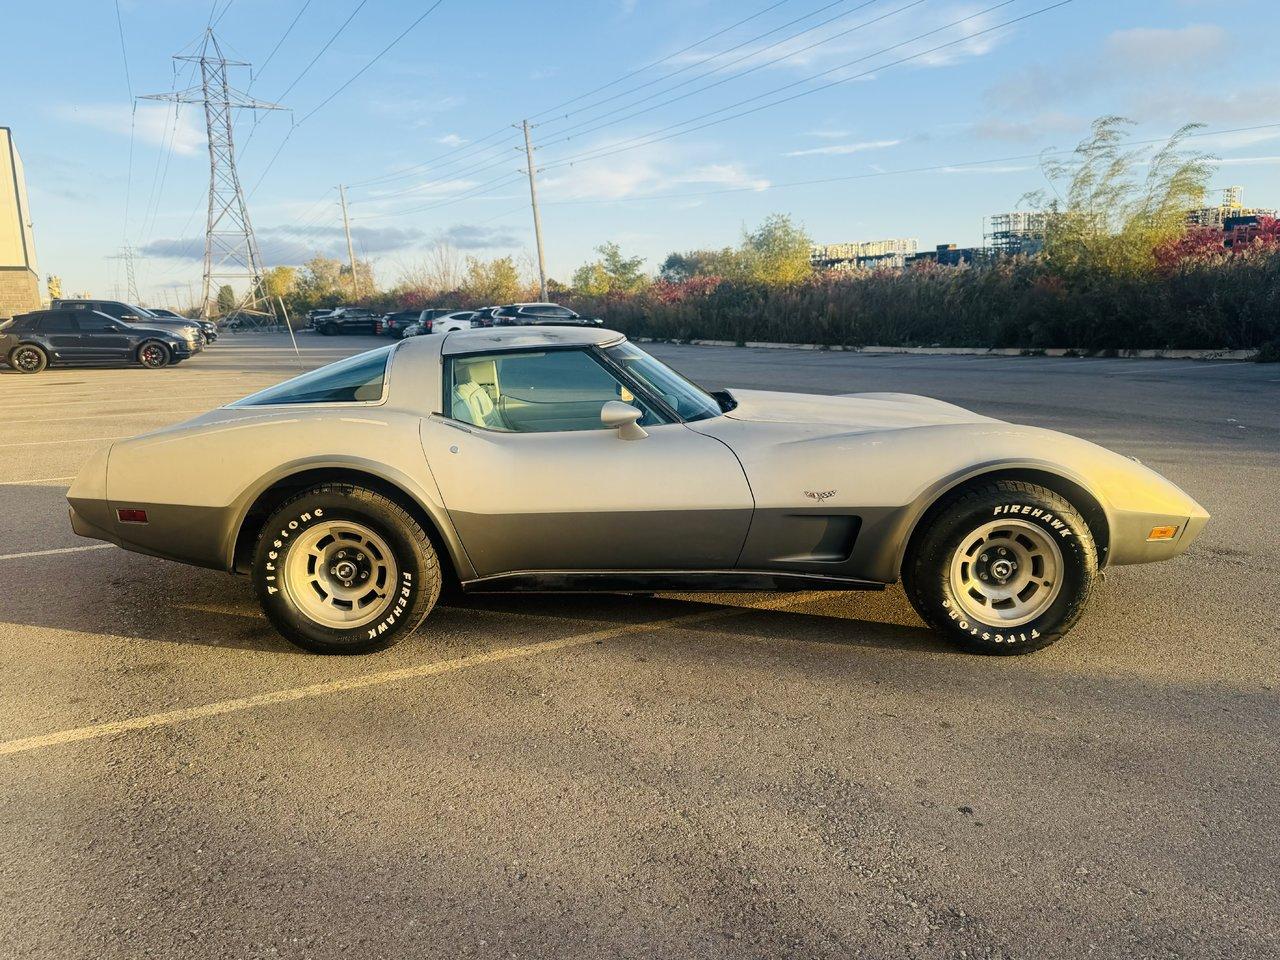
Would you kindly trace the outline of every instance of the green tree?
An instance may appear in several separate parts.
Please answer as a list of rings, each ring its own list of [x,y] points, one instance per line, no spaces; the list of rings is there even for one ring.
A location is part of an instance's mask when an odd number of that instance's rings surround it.
[[[803,228],[793,223],[790,217],[784,214],[772,214],[754,231],[744,232],[740,255],[745,273],[751,280],[768,285],[786,285],[805,279],[811,274],[810,256],[812,241]]]
[[[297,268],[290,266],[277,266],[266,271],[263,277],[263,284],[266,294],[273,300],[277,298],[286,298],[292,296],[297,280],[298,272]]]
[[[732,248],[726,247],[719,250],[696,250],[685,252],[674,252],[668,255],[659,270],[659,274],[662,279],[671,282],[682,282],[697,276],[712,276],[730,278],[742,276],[744,272],[740,252]]]
[[[460,290],[475,302],[489,305],[507,303],[518,299],[522,286],[519,272],[512,257],[508,256],[487,261],[474,257],[467,257],[465,271]]]
[[[1214,167],[1210,155],[1184,149],[1184,139],[1201,125],[1185,125],[1155,151],[1126,148],[1125,135],[1134,122],[1114,115],[1095,120],[1090,134],[1066,160],[1046,160],[1042,166],[1055,194],[1049,203],[1043,190],[1023,198],[1046,213],[1045,256],[1053,267],[1062,272],[1095,272],[1123,276],[1141,276],[1157,268],[1155,249],[1176,241],[1186,231],[1186,211],[1203,205]]]
[[[583,265],[573,274],[572,285],[577,291],[588,295],[597,296],[612,292],[635,293],[647,286],[648,280],[642,269],[644,257],[625,258],[616,242],[609,241],[594,248],[601,258]]]
[[[335,259],[317,255],[304,263],[297,271],[295,282],[295,292],[299,306],[333,306],[338,304],[344,299],[343,268],[341,262]]]
[[[216,296],[216,307],[219,316],[225,316],[231,313],[237,306],[238,300],[232,287],[225,284],[219,287]]]

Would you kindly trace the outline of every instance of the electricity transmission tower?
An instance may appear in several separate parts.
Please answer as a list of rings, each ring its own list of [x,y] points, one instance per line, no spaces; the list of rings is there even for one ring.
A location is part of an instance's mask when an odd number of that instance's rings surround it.
[[[136,252],[132,246],[126,243],[118,254],[108,257],[108,259],[117,259],[123,261],[126,271],[127,295],[128,302],[132,304],[142,304],[136,281],[135,262]]]
[[[210,164],[210,180],[203,269],[203,298],[200,315],[207,319],[221,285],[243,283],[246,288],[234,311],[261,314],[271,312],[269,298],[264,287],[262,262],[236,165],[233,129],[233,113],[237,110],[283,110],[282,106],[255,100],[230,86],[228,67],[249,67],[246,62],[226,60],[213,30],[205,31],[200,53],[187,56],[174,56],[175,60],[199,63],[200,83],[182,91],[145,96],[140,99],[197,104],[204,106]]]

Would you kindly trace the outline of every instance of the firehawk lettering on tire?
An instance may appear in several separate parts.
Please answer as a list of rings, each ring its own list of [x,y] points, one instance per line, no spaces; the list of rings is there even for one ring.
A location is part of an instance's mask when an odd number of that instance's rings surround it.
[[[1170,559],[1184,552],[1210,519],[1202,506],[1176,486],[1136,461],[1063,433],[998,421],[935,399],[888,392],[831,397],[736,389],[708,393],[613,332],[596,328],[515,327],[465,330],[412,338],[325,366],[176,426],[115,443],[93,455],[67,494],[75,532],[155,556],[250,576],[268,620],[289,640],[317,653],[360,653],[389,645],[419,628],[444,589],[470,592],[576,591],[866,590],[901,581],[915,609],[938,634],[972,652],[1022,654],[1057,641],[1081,618],[1105,568]]]

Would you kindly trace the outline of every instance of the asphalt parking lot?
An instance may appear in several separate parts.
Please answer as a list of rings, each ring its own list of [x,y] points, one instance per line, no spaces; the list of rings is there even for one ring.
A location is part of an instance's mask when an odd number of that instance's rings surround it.
[[[102,547],[70,533],[63,496],[72,476],[98,444],[172,423],[377,341],[300,336],[301,359],[277,335],[228,336],[178,369],[61,369],[26,378],[0,368],[3,450],[0,460],[0,649],[0,957],[254,957],[1274,957],[1280,954],[1280,615],[1280,366],[1163,361],[891,356],[661,345],[651,350],[703,384],[832,393],[888,390],[925,393],[997,416],[1069,431],[1138,457],[1191,492],[1215,517],[1198,544],[1176,562],[1111,571],[1096,603],[1068,639],[1031,657],[992,660],[955,653],[924,630],[901,594],[485,598],[438,609],[414,638],[365,658],[312,658],[284,643],[260,617],[247,580]]]

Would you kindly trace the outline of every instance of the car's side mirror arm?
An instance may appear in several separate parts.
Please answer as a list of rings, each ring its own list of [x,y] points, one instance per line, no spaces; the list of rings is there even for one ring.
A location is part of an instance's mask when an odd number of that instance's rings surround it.
[[[621,401],[609,401],[603,404],[601,411],[601,422],[607,427],[616,429],[620,439],[627,440],[638,440],[647,437],[648,433],[637,423],[644,415],[642,410]]]

